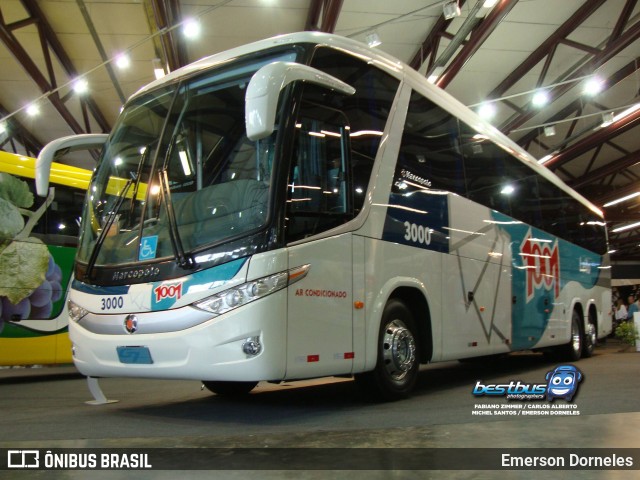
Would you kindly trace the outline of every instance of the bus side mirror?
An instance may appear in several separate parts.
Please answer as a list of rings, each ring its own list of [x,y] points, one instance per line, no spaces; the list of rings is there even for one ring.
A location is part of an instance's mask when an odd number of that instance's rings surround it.
[[[72,151],[81,150],[87,150],[95,148],[101,148],[108,138],[108,134],[80,134],[60,138],[49,142],[40,152],[36,160],[36,170],[35,174],[36,180],[36,190],[38,195],[42,197],[47,197],[51,166],[57,154],[63,150],[67,153]]]
[[[312,83],[348,95],[355,94],[355,89],[351,86],[332,76],[311,67],[292,62],[283,62],[279,61],[266,65],[258,70],[251,79],[247,88],[245,98],[245,120],[247,136],[252,142],[270,136],[274,129],[276,112],[280,91],[291,82],[300,81]]]

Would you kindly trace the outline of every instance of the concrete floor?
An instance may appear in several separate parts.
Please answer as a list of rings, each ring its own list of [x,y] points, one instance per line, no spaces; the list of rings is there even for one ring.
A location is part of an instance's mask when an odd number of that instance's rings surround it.
[[[216,449],[203,451],[227,461],[229,455],[241,456],[249,448],[282,448],[282,470],[190,470],[181,468],[186,458],[175,459],[179,470],[127,471],[0,471],[0,478],[150,478],[245,478],[256,474],[263,478],[346,478],[351,480],[399,478],[490,479],[530,478],[539,473],[547,478],[620,479],[640,478],[640,352],[619,352],[621,345],[611,340],[592,357],[575,363],[585,375],[573,404],[581,415],[563,416],[487,416],[474,414],[482,403],[509,403],[502,397],[496,400],[470,394],[477,381],[499,384],[517,380],[526,383],[545,383],[545,373],[557,365],[536,354],[518,354],[496,363],[446,363],[425,367],[412,398],[395,403],[376,403],[369,400],[347,379],[324,379],[280,385],[260,384],[252,394],[241,399],[221,398],[200,390],[199,382],[126,379],[103,379],[100,383],[106,395],[120,402],[101,406],[90,406],[84,403],[90,396],[84,380],[70,367],[0,370],[0,449],[127,448],[134,452],[146,448],[172,448],[159,463],[167,466],[172,451],[184,454],[195,452],[193,461],[211,465],[202,450],[174,450],[183,448]],[[635,470],[582,471],[452,470],[411,470],[415,456],[445,452],[445,448],[455,448],[452,454],[473,455],[481,448],[493,448],[479,453],[495,456],[521,447],[551,450],[597,448],[632,449]],[[346,471],[344,460],[357,456],[355,470]],[[466,457],[459,460],[463,469],[475,464]],[[546,401],[518,402],[524,405],[551,405]],[[564,400],[554,400],[553,405],[567,405]],[[340,450],[291,450],[297,448]],[[308,461],[309,470],[298,469]]]

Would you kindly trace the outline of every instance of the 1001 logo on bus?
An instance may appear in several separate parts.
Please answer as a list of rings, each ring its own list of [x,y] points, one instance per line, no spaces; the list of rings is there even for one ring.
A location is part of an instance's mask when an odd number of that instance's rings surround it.
[[[156,303],[160,301],[165,298],[173,298],[180,299],[181,297],[182,284],[166,285],[160,285],[154,289]]]
[[[530,229],[520,247],[520,252],[526,272],[526,284],[527,302],[533,299],[535,291],[543,286],[547,291],[553,290],[554,298],[558,298],[560,291],[560,259],[557,239],[551,248],[551,240],[533,238]]]

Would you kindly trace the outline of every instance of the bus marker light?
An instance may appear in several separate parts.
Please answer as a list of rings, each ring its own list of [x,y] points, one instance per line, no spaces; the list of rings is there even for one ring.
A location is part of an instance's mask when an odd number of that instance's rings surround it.
[[[319,355],[315,354],[317,355],[308,355],[307,358],[307,363],[318,362],[319,362]]]
[[[344,355],[344,359],[354,359],[355,355],[355,353],[353,352],[345,352]]]
[[[354,308],[356,309],[360,309],[364,308],[364,302],[360,301],[356,301],[355,303],[354,301]]]

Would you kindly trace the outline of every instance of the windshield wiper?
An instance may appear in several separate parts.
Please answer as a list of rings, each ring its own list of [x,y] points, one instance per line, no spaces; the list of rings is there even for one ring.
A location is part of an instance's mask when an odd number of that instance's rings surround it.
[[[169,225],[169,233],[174,255],[179,266],[184,269],[193,269],[196,265],[195,261],[191,255],[186,255],[180,238],[172,202],[167,171],[165,167],[163,170],[159,171],[160,183],[161,188],[160,190],[163,202],[167,211],[167,217]]]
[[[115,220],[126,196],[128,191],[133,183],[133,179],[129,179],[125,185],[117,199],[116,205],[109,213],[105,223],[101,232],[97,239],[88,262],[85,277],[89,279],[95,265],[97,258],[105,239]]]

